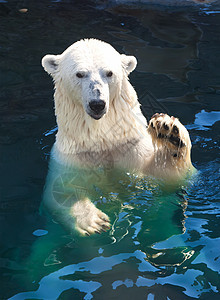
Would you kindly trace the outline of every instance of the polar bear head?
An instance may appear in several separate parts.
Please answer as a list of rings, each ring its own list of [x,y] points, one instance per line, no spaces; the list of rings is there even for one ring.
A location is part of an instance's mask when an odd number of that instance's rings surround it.
[[[124,78],[127,78],[128,74],[135,69],[137,62],[135,56],[128,56],[123,54],[119,54],[112,46],[104,42],[94,39],[85,39],[75,43],[68,48],[60,55],[46,55],[42,60],[42,64],[44,68],[53,78],[55,83],[55,87],[59,87],[65,95],[74,102],[82,105],[86,113],[93,119],[98,120],[108,113],[109,107],[111,103],[121,91],[122,85]]]

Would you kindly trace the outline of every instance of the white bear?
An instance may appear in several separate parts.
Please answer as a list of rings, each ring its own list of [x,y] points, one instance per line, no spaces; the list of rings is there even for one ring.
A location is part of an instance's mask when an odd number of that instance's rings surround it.
[[[128,79],[128,74],[135,69],[137,62],[135,57],[118,53],[110,44],[94,39],[85,39],[76,42],[59,55],[46,55],[42,60],[43,67],[53,78],[55,86],[55,111],[58,127],[58,132],[56,136],[56,141],[53,147],[49,172],[45,190],[44,203],[62,224],[69,229],[77,231],[84,235],[108,229],[110,225],[108,216],[98,209],[91,201],[89,193],[85,192],[91,190],[94,185],[107,186],[110,173],[113,177],[116,170],[120,170],[141,175],[150,175],[172,181],[183,178],[189,172],[193,171],[190,156],[191,144],[188,132],[178,119],[164,114],[156,114],[152,118],[147,128],[147,122],[141,111],[136,93]]]

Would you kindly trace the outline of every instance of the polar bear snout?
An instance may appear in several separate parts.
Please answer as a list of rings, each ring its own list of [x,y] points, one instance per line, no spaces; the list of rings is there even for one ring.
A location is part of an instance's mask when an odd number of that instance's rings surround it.
[[[100,114],[105,108],[105,102],[102,100],[92,100],[89,104],[90,109],[97,114]]]
[[[106,112],[106,105],[105,101],[101,100],[91,100],[89,103],[89,109],[88,114],[93,118],[97,120],[101,118]]]

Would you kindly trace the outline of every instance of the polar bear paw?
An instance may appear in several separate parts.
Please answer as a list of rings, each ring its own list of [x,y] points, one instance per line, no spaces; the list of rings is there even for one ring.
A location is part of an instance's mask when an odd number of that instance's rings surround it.
[[[178,119],[172,116],[171,117],[166,114],[160,113],[156,113],[151,119],[149,123],[148,131],[151,135],[153,143],[158,148],[165,148],[171,152],[173,157],[180,157],[186,154],[187,150],[191,148],[191,143],[188,131],[180,122]]]
[[[95,206],[87,197],[86,199],[77,201],[72,207],[71,210],[71,214],[75,219],[75,228],[80,234],[84,235],[88,235],[88,236],[92,234],[97,233],[99,234],[104,231],[104,232],[110,229],[110,224],[109,217]]]

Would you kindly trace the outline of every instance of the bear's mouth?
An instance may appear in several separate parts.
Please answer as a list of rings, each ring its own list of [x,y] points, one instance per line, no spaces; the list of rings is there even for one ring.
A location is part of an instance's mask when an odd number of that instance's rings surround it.
[[[106,110],[102,111],[101,113],[97,113],[90,111],[88,113],[89,116],[96,120],[97,120],[101,119],[106,112]]]

